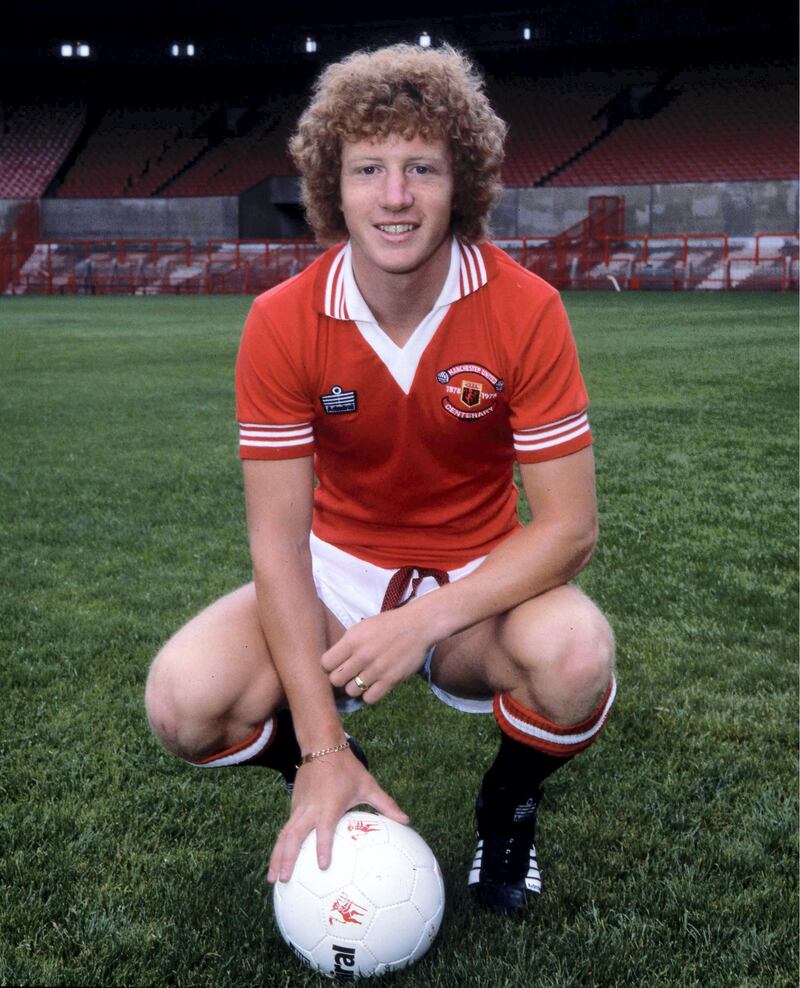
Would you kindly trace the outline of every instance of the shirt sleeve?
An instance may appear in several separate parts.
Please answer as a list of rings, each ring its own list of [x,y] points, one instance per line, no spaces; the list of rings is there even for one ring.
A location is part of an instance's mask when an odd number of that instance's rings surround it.
[[[239,450],[241,459],[265,459],[274,460],[304,457],[314,453],[313,409],[299,369],[303,363],[262,312],[257,301],[252,307],[245,323],[236,365],[236,405],[239,430]]]
[[[591,445],[592,437],[587,414],[588,398],[579,366],[577,351],[568,318],[560,297],[556,294],[545,304],[540,317],[523,348],[513,391],[510,396],[510,420],[516,457],[519,463],[534,463],[565,456]]]

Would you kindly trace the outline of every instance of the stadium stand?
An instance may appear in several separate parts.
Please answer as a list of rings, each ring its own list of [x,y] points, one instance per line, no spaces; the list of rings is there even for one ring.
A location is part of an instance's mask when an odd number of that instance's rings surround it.
[[[693,68],[676,73],[653,67],[592,71],[570,70],[550,76],[489,76],[489,95],[510,127],[503,181],[510,187],[612,185],[645,183],[791,179],[797,177],[797,82],[789,65],[742,65]],[[270,177],[296,174],[285,147],[303,102],[299,94],[277,94],[242,107],[236,126],[218,125],[227,108],[223,104],[114,106],[99,114],[75,151],[55,193],[59,198],[238,195]],[[49,108],[21,107],[5,115],[0,150],[0,195],[42,195],[77,138],[86,116],[86,107],[72,106],[55,113]]]
[[[188,106],[148,105],[134,108],[114,107],[103,115],[56,192],[58,198],[79,197],[146,197],[152,195],[204,150],[207,139],[195,134],[213,109],[206,105]]]
[[[0,102],[0,198],[19,198],[42,197],[82,129],[86,113],[85,106],[73,103],[63,105],[52,103],[33,105],[25,103],[14,105]]]
[[[160,194],[167,196],[237,195],[269,177],[279,175],[294,175],[296,171],[286,152],[286,145],[301,109],[300,98],[293,96],[274,99],[268,103],[260,106],[251,114],[251,124],[244,134],[224,137],[216,146],[209,146],[201,157],[160,190]]]
[[[494,104],[509,127],[503,178],[508,187],[529,187],[543,184],[547,177],[584,148],[600,138],[607,128],[607,106],[620,91],[642,80],[650,81],[654,73],[643,70],[639,72],[569,72],[552,79],[527,77],[492,79],[489,90]]]
[[[798,171],[797,122],[797,84],[781,66],[767,69],[744,66],[685,71],[670,83],[672,99],[651,117],[624,120],[602,140],[547,182],[554,186],[783,179],[796,179]]]
[[[797,233],[761,234],[743,239],[720,235],[629,236],[625,233],[623,196],[589,196],[587,216],[555,237],[505,239],[496,241],[523,266],[545,278],[558,289],[707,290],[798,290],[800,243]],[[17,222],[17,244],[24,240],[24,250],[11,251],[9,234],[0,240],[0,292],[11,294],[253,294],[266,290],[300,271],[323,250],[311,241],[214,241],[194,245],[187,240],[150,240],[38,242],[36,202],[23,208]],[[5,253],[2,239],[9,241]]]
[[[210,242],[193,247],[188,241],[79,241],[35,244],[24,262],[7,281],[7,288],[0,279],[0,290],[12,294],[106,295],[111,294],[257,294],[298,273],[323,251],[317,244],[303,241],[277,242]]]
[[[0,103],[0,199],[9,201],[0,242],[0,293],[256,293],[293,274],[319,252],[312,243],[274,241],[205,240],[210,236],[262,235],[257,223],[245,234],[240,211],[259,211],[264,179],[295,174],[285,148],[305,99],[306,79],[275,76],[264,86],[237,82],[226,89],[191,81],[173,89],[156,76],[150,85],[126,79],[98,93],[89,87],[53,98],[45,87],[16,104]],[[520,262],[561,288],[782,290],[798,288],[798,238],[788,190],[780,224],[750,225],[748,237],[726,232],[724,207],[719,208],[720,227],[648,230],[648,206],[629,186],[651,186],[659,184],[797,182],[797,81],[792,64],[770,60],[685,67],[673,61],[589,69],[552,63],[535,73],[518,60],[506,70],[499,59],[487,73],[489,95],[510,127],[503,181],[513,190],[554,188],[562,198],[565,227],[588,202],[586,218],[555,235],[534,236],[536,221],[521,222],[523,205],[502,242]],[[159,200],[212,197],[235,198],[232,226],[207,233],[202,205],[194,231],[166,219],[173,207],[192,212],[193,203],[155,202],[130,206],[156,218],[136,231],[146,242],[130,239],[125,227],[102,223],[109,204],[93,204],[98,240],[70,240],[67,223],[42,240],[38,199],[149,198]],[[628,195],[628,219],[636,215],[637,236],[624,229],[623,196]],[[85,214],[87,204],[63,203],[62,216]],[[674,212],[689,223],[693,213],[675,200]],[[560,227],[554,224],[538,227],[550,235]],[[695,194],[676,188],[674,197]],[[298,208],[291,199],[280,207]]]

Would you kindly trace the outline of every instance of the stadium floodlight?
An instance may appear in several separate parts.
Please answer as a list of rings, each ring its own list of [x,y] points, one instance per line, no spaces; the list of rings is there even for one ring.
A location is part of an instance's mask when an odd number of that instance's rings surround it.
[[[431,46],[431,39],[430,35],[427,31],[423,31],[420,35],[418,39],[418,43],[420,47],[427,48]]]
[[[62,57],[68,58],[73,57],[74,52],[73,45],[67,43],[63,43],[60,48],[60,53]]]
[[[76,48],[78,57],[86,58],[90,56],[91,50],[89,45],[85,43],[78,43]]]
[[[171,49],[171,55],[174,57],[178,57],[180,53],[180,48],[178,44],[172,44]]]
[[[524,41],[530,41],[532,35],[531,28],[527,25],[525,25],[522,30],[522,36]]]
[[[186,55],[189,57],[194,57],[195,53],[195,46],[192,42],[186,45]]]
[[[305,42],[305,49],[306,53],[313,53],[317,52],[317,42],[314,38],[310,37],[306,37]]]

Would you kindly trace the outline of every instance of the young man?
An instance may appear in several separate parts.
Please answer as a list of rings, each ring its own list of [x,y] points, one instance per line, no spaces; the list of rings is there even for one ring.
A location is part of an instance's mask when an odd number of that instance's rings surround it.
[[[409,819],[367,770],[365,756],[343,732],[339,712],[379,701],[400,682],[423,670],[438,698],[464,711],[493,712],[500,729],[500,750],[482,781],[477,803],[478,847],[468,881],[479,903],[502,913],[523,909],[542,889],[533,840],[542,780],[595,740],[613,703],[612,633],[598,609],[569,582],[591,558],[596,536],[594,481],[587,399],[567,318],[556,291],[485,241],[487,215],[498,194],[505,125],[494,115],[472,66],[455,51],[397,46],[355,55],[324,70],[290,147],[303,176],[307,214],[321,242],[335,245],[303,273],[256,299],[245,326],[237,368],[238,417],[254,581],[207,608],[170,640],[153,663],[145,699],[152,727],[169,751],[199,766],[258,764],[278,768],[292,791],[291,812],[271,855],[268,878],[287,880],[302,840],[316,827],[319,863],[328,866],[335,823],[351,807],[365,802],[402,823]],[[515,460],[534,519],[523,529],[516,520]]]

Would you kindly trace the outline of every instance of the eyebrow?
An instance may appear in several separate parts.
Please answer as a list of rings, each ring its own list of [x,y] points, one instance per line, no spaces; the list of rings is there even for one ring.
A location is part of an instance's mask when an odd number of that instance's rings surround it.
[[[407,159],[403,159],[405,164],[426,163],[434,163],[447,164],[447,157],[439,153],[435,152],[436,153],[415,155]],[[342,160],[346,160],[348,164],[361,164],[382,163],[385,159],[380,155],[359,155],[348,159],[344,155]]]

